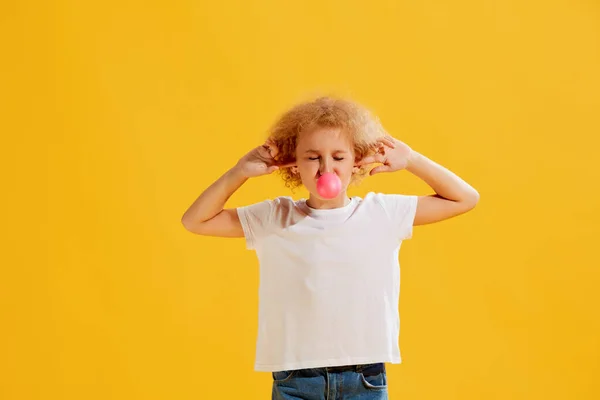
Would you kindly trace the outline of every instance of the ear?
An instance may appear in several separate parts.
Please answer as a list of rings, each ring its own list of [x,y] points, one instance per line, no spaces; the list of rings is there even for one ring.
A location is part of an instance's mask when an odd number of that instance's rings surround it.
[[[293,174],[297,174],[298,172],[298,168],[297,166],[293,166],[291,167],[291,171]]]
[[[360,167],[356,165],[354,165],[352,171],[355,175],[356,174],[360,172]]]

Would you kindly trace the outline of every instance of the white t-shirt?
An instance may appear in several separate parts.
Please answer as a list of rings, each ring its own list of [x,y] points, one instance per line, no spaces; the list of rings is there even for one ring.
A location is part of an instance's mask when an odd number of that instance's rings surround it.
[[[295,201],[290,197],[281,197],[238,208],[238,213],[245,235],[247,248],[256,251],[260,266],[258,328],[255,364],[255,371],[276,371],[383,362],[400,363],[399,338],[400,321],[398,308],[400,287],[399,251],[402,240],[411,238],[418,196],[374,193],[370,192],[364,198],[352,197],[349,205],[334,209],[313,209],[308,206],[305,199]]]

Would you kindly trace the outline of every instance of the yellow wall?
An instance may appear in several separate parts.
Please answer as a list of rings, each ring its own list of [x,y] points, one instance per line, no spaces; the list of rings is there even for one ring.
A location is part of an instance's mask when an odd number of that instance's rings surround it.
[[[596,399],[600,397],[599,259],[597,253],[600,218],[599,177],[600,7],[597,2],[543,1],[276,1],[230,2],[117,0],[113,1],[7,2],[1,8],[0,120],[2,136],[2,254],[0,276],[0,399],[270,399],[271,375],[253,371],[257,311],[258,267],[254,254],[245,250],[242,240],[203,238],[184,231],[179,218],[200,192],[262,139],[273,119],[289,105],[318,93],[348,94],[372,108],[392,134],[464,178],[481,192],[481,203],[472,213],[443,223],[419,228],[402,251],[401,337],[402,365],[387,365],[391,399]],[[405,171],[368,178],[352,195],[371,191],[429,194],[429,189]],[[231,198],[232,207],[290,193],[274,175],[249,182]]]

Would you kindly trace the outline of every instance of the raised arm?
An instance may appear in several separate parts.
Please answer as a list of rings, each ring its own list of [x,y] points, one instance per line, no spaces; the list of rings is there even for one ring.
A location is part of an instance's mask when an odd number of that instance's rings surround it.
[[[184,227],[190,232],[201,235],[224,237],[243,237],[244,233],[235,208],[224,208],[227,201],[249,178],[269,174],[281,167],[288,166],[293,164],[277,164],[274,158],[277,153],[275,146],[268,142],[254,149],[240,159],[236,165],[225,173],[204,191],[187,210],[182,217],[181,221]]]
[[[376,154],[358,161],[358,166],[373,163],[382,163],[370,171],[370,176],[382,172],[391,172],[405,169],[423,180],[434,190],[435,194],[424,196],[419,196],[416,213],[413,225],[423,225],[446,220],[465,213],[473,209],[477,204],[480,197],[478,192],[470,185],[451,171],[410,148],[409,146],[397,139],[387,136],[378,141]]]
[[[461,178],[448,169],[419,153],[413,151],[406,169],[426,182],[436,193],[431,195],[423,196],[419,196],[416,215],[415,216],[414,225],[422,225],[429,224],[449,219],[465,213],[473,209],[477,204],[480,197],[478,192],[474,188]]]
[[[205,190],[201,194],[187,210],[182,217],[181,221],[184,227],[190,232],[201,235],[225,237],[243,237],[243,231],[235,208],[224,209],[225,204],[232,194],[244,184],[248,178],[243,174],[237,165],[229,170]]]

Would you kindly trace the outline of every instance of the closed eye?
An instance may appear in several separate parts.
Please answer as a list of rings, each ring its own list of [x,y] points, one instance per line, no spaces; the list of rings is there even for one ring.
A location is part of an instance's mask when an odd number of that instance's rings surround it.
[[[339,161],[341,161],[345,159],[342,157],[334,157],[334,160]],[[318,157],[310,157],[307,159],[312,160],[317,160],[320,158]]]

